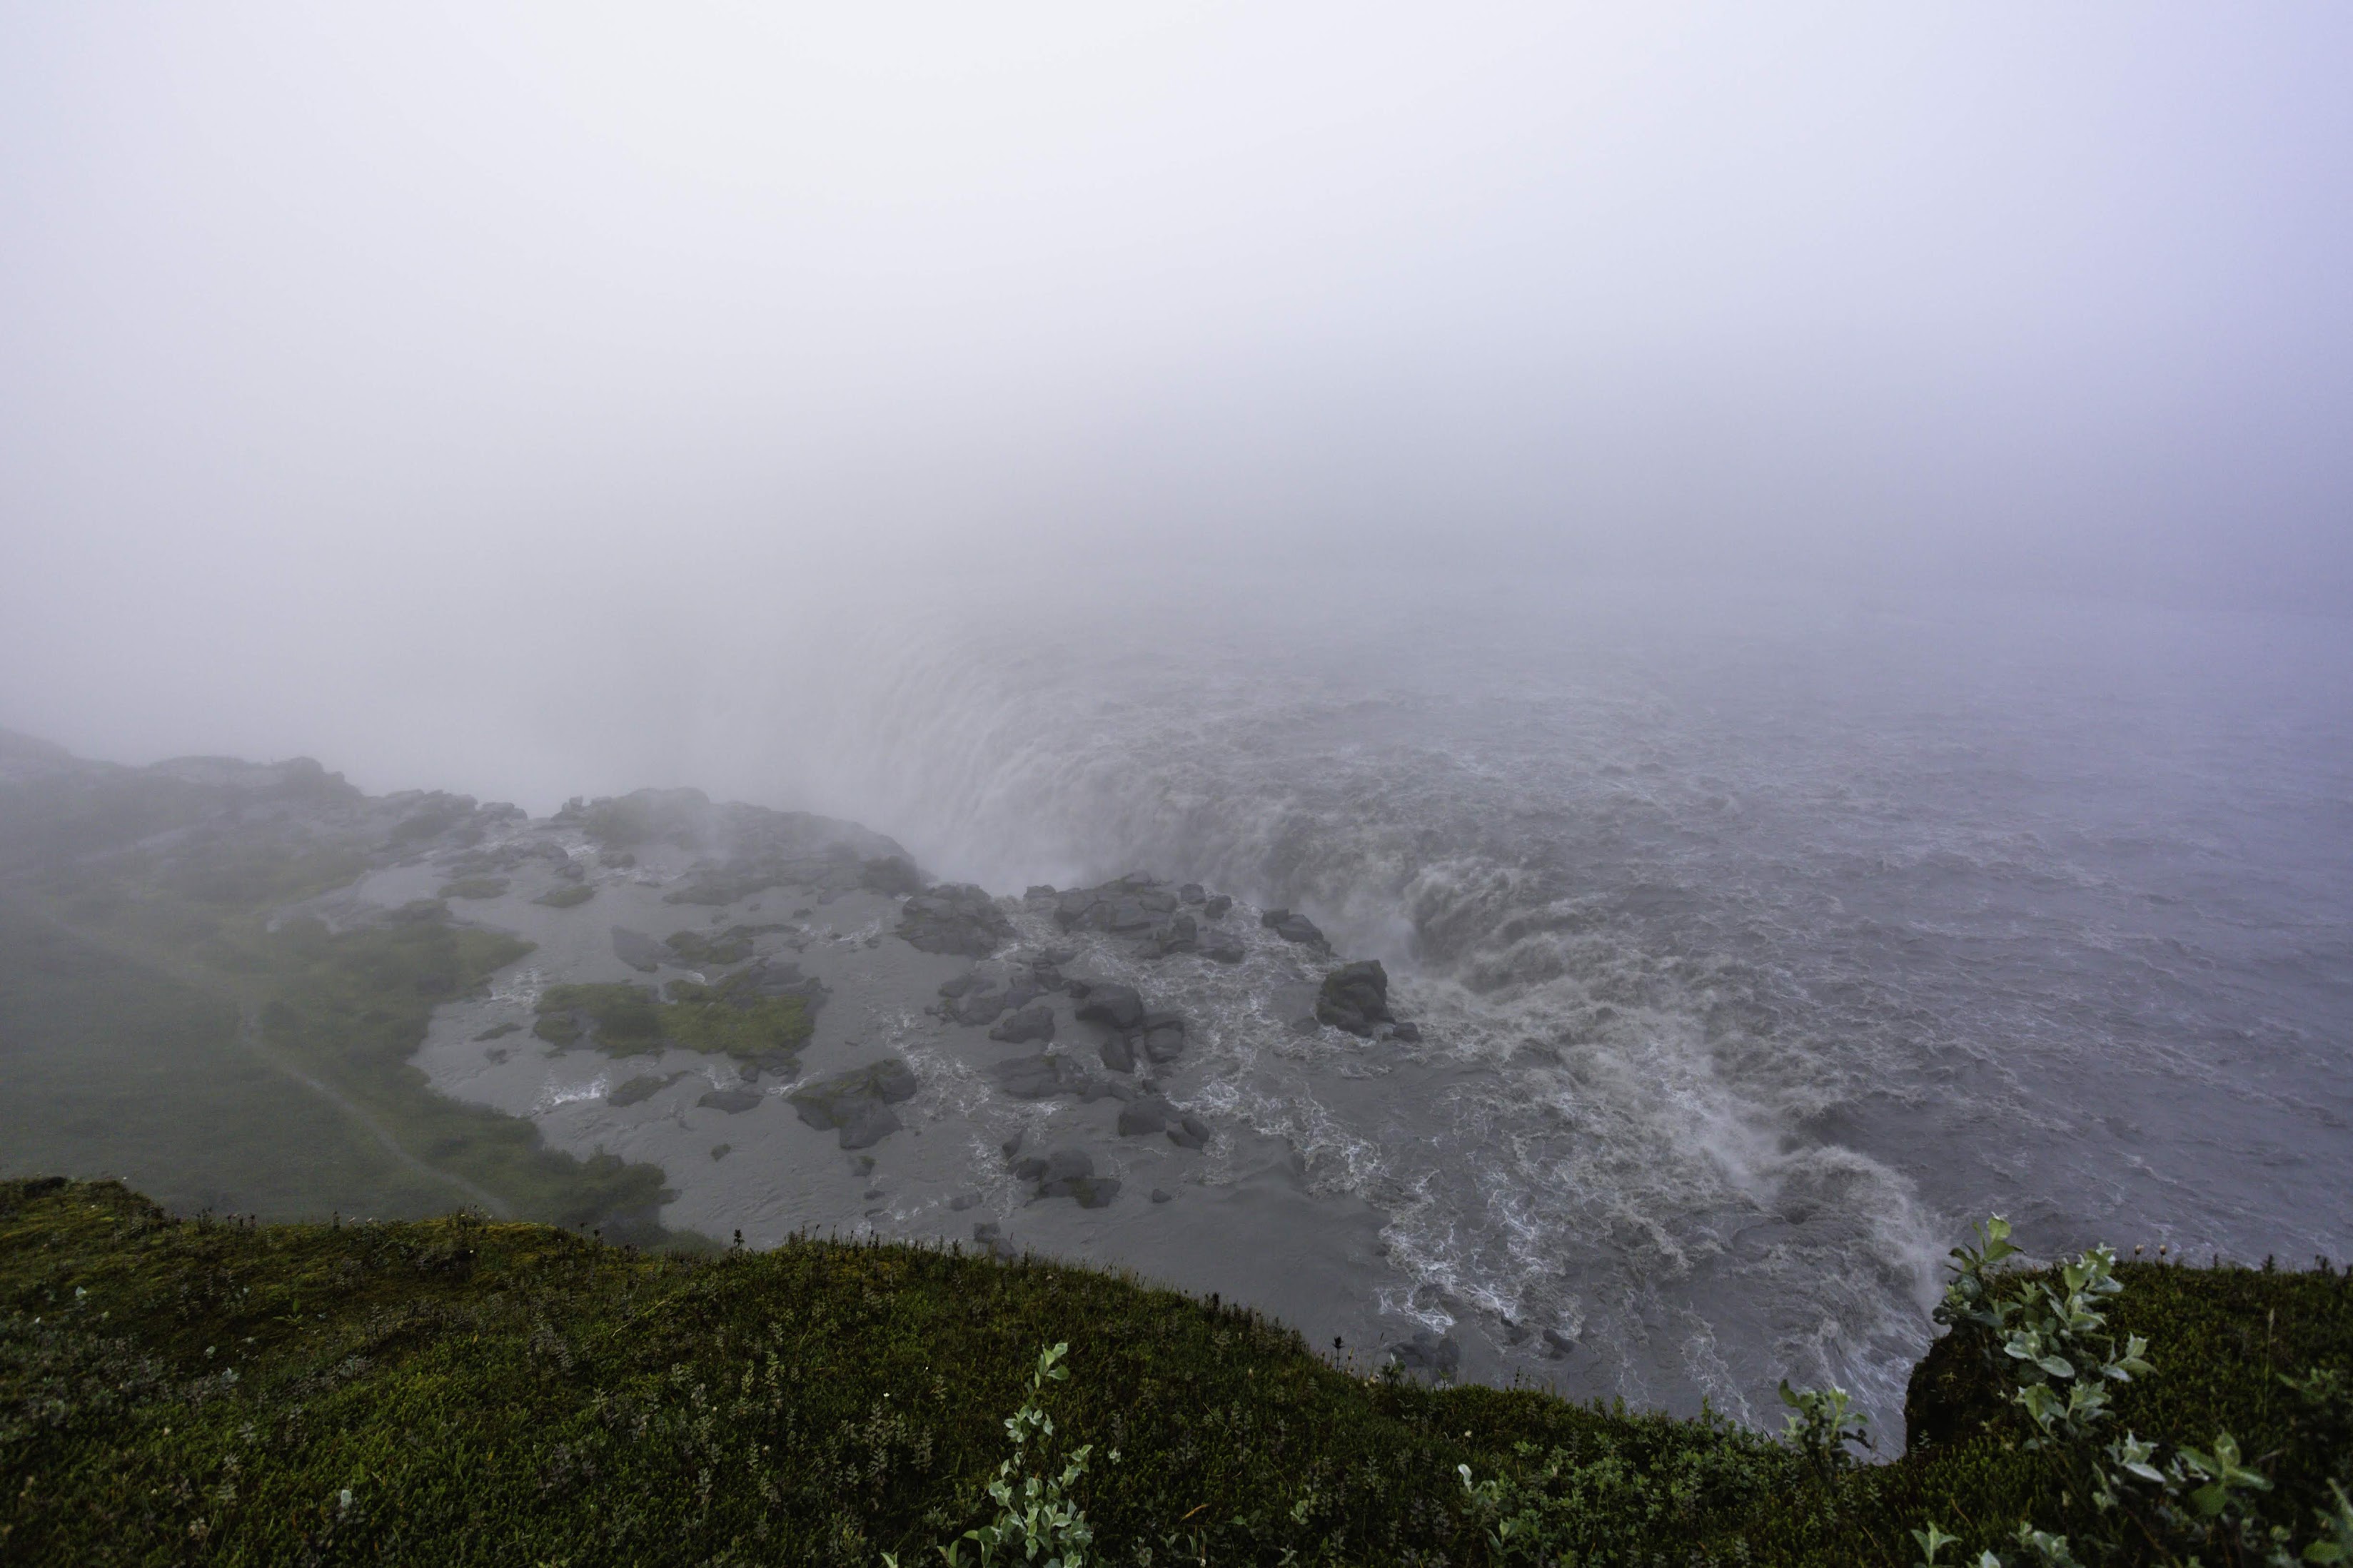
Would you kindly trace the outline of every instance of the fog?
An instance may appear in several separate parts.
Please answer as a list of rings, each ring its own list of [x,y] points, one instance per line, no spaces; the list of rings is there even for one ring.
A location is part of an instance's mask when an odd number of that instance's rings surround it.
[[[574,790],[693,779],[695,689],[859,637],[888,642],[944,603],[1026,625],[1108,582],[1203,605],[1361,572],[1382,614],[1409,617],[1418,582],[1666,575],[2063,595],[2337,616],[2353,601],[2352,17],[2342,7],[1034,6],[297,7],[12,7],[0,36],[0,722],[126,762],[185,752],[316,752],[373,788],[443,784],[548,805]]]

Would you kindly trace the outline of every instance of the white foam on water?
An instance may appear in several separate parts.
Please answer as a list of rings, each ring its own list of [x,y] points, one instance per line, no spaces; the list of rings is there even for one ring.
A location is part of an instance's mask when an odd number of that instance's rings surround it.
[[[2353,961],[2353,836],[2330,803],[2353,797],[2353,703],[2279,687],[2214,629],[2134,620],[2113,607],[1907,606],[1903,613],[1681,586],[1421,592],[1408,616],[1375,612],[1337,576],[1316,592],[1204,609],[1104,590],[1029,622],[954,603],[765,665],[783,752],[747,760],[777,801],[839,811],[901,837],[931,868],[999,890],[1092,882],[1137,868],[1308,912],[1345,956],[1382,957],[1422,1046],[1291,1034],[1271,999],[1318,971],[1238,910],[1246,962],[1142,963],[1092,942],[1088,962],[1184,1006],[1194,1026],[1176,1091],[1186,1108],[1293,1146],[1311,1191],[1356,1195],[1386,1214],[1388,1259],[1413,1281],[1385,1306],[1434,1329],[1503,1320],[1577,1342],[1566,1373],[1585,1390],[1767,1415],[1778,1379],[1843,1381],[1888,1425],[1927,1329],[1941,1255],[1976,1214],[2007,1207],[2045,1250],[2132,1239],[2142,1226],[2233,1251],[2345,1251],[2353,1233],[2353,1100],[2345,1089],[2346,1004],[2326,977]],[[925,1058],[934,1110],[1043,1128],[1051,1109],[992,1107],[984,1079]],[[1220,1134],[1204,1178],[1239,1180],[1240,1145]],[[1031,909],[1014,917],[1030,945],[1073,944]],[[2251,1178],[2249,1152],[2297,1151]]]

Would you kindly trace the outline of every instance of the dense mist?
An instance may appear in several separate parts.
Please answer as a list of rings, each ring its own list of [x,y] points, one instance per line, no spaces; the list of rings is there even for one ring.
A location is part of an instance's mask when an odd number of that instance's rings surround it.
[[[190,751],[327,754],[372,786],[451,784],[549,805],[575,790],[688,779],[690,691],[864,635],[889,642],[944,604],[1010,625],[1050,620],[1066,595],[1127,595],[1202,611],[1261,590],[1409,623],[1420,583],[1668,576],[2083,595],[2337,615],[2351,602],[2353,101],[2342,89],[2353,20],[2328,5],[1924,8],[1202,6],[817,9],[17,7],[0,28],[0,721],[126,761]]]

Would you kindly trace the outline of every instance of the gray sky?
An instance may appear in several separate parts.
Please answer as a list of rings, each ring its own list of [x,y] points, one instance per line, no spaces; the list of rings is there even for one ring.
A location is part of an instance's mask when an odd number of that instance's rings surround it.
[[[497,724],[463,716],[491,670],[690,646],[712,618],[885,600],[895,583],[986,576],[1043,595],[1072,570],[1178,562],[1263,572],[1345,555],[1416,569],[1709,571],[2050,586],[2344,613],[2353,584],[2353,8],[2116,5],[11,5],[0,20],[0,721],[108,755],[330,748],[363,716],[494,743]]]

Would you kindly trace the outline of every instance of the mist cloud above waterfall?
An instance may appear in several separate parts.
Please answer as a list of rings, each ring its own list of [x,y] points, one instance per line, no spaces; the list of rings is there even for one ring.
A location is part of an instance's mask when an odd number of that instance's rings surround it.
[[[2339,613],[2353,598],[2353,98],[2342,90],[2353,21],[2341,7],[17,7],[0,27],[0,721],[108,754],[321,750],[379,784],[471,784],[488,750],[627,772],[670,745],[658,700],[702,685],[698,660],[763,658],[762,629],[963,592],[1033,618],[1093,573],[1271,575],[1338,561],[1412,572],[1687,572],[2085,590]],[[614,716],[586,697],[545,718],[551,671],[610,681]]]

